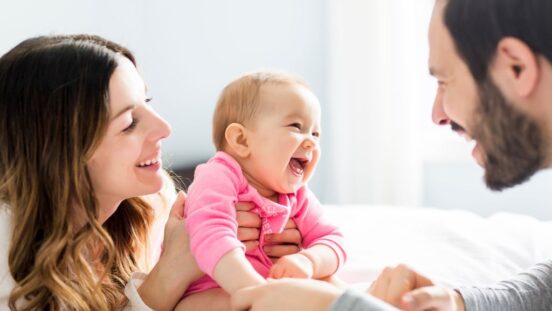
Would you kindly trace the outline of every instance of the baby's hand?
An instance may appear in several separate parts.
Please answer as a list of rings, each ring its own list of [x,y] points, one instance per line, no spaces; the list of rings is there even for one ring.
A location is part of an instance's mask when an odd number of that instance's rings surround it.
[[[273,265],[270,271],[269,278],[279,279],[287,277],[288,278],[312,278],[314,271],[313,262],[307,257],[299,253],[289,255],[279,258],[277,262]]]

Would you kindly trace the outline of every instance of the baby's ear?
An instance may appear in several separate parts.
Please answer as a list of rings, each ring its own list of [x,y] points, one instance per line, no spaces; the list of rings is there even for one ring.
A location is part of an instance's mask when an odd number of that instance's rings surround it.
[[[238,123],[232,123],[226,128],[225,135],[226,143],[230,150],[238,157],[245,158],[249,156],[250,152],[247,137],[247,129],[242,125]]]

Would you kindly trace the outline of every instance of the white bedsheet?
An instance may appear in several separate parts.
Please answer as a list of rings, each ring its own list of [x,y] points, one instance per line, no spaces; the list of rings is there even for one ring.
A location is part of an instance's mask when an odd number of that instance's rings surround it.
[[[531,217],[520,215],[501,213],[486,219],[470,212],[407,207],[365,206],[326,206],[326,216],[342,228],[345,235],[348,254],[348,261],[338,275],[345,281],[363,286],[369,284],[385,266],[406,263],[439,283],[450,286],[488,284],[508,278],[538,262],[552,258],[552,223],[539,221]]]

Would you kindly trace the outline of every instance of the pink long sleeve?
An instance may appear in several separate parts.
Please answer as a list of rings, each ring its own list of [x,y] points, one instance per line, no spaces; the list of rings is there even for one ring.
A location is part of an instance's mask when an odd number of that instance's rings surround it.
[[[224,255],[235,248],[245,249],[243,245],[237,238],[237,229],[236,212],[234,207],[237,201],[240,187],[244,182],[242,172],[237,172],[235,167],[219,157],[214,157],[206,163],[197,167],[193,183],[189,190],[186,203],[187,215],[186,225],[190,238],[191,250],[201,270],[212,277],[215,266]]]
[[[219,152],[206,163],[197,167],[195,174],[194,181],[189,190],[186,203],[187,217],[187,229],[190,236],[191,251],[195,258],[200,269],[209,276],[213,276],[215,266],[225,254],[236,248],[240,248],[245,251],[243,244],[237,239],[237,226],[235,205],[238,201],[245,202],[252,202],[255,207],[252,211],[258,214],[262,220],[262,231],[259,248],[252,253],[247,253],[247,258],[252,264],[258,273],[264,276],[268,275],[271,264],[270,258],[261,250],[264,243],[264,235],[270,233],[278,233],[282,231],[289,217],[293,217],[303,238],[303,246],[308,247],[318,244],[326,245],[334,251],[338,259],[338,267],[344,264],[346,257],[343,245],[343,237],[339,230],[323,219],[321,205],[310,191],[305,187],[301,188],[296,194],[280,194],[278,202],[274,202],[259,195],[256,189],[249,185],[237,161],[224,152]],[[196,286],[192,286],[191,292],[200,291],[217,285],[213,280],[204,279],[197,282]]]
[[[297,203],[297,207],[292,213],[291,217],[296,223],[303,239],[303,247],[308,248],[320,244],[330,247],[335,253],[338,259],[338,266],[336,270],[340,268],[346,261],[346,254],[344,246],[344,239],[342,234],[338,228],[326,220],[323,216],[322,206],[311,191],[307,187],[303,187],[296,193]]]

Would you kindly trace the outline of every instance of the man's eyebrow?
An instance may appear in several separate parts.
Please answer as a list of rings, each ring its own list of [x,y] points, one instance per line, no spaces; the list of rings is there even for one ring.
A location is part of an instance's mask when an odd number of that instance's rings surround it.
[[[112,118],[110,119],[112,120],[116,119],[123,114],[130,110],[132,110],[136,108],[136,105],[130,105],[126,107],[120,111]]]

